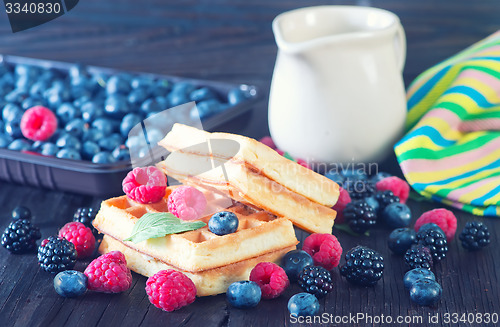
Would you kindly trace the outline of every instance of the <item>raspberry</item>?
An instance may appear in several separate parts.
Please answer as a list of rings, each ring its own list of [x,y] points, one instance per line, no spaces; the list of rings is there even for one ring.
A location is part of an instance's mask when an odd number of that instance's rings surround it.
[[[142,168],[138,167],[129,172],[122,183],[124,193],[131,199],[137,202],[145,204],[159,202],[165,194],[167,183],[166,176],[157,168],[153,166]]]
[[[391,176],[383,179],[377,182],[376,185],[377,190],[382,191],[391,190],[395,196],[399,197],[401,203],[406,203],[409,196],[410,188],[407,182],[395,176]]]
[[[109,293],[119,293],[128,290],[132,284],[132,278],[130,270],[127,268],[125,256],[120,251],[112,251],[99,257],[91,262],[87,267],[84,272],[88,279],[88,289],[100,292]]]
[[[95,238],[90,228],[79,222],[71,222],[66,224],[60,229],[59,233],[59,237],[63,237],[75,245],[78,256],[78,259],[89,257],[93,252],[95,248]]]
[[[177,217],[183,220],[192,220],[199,219],[205,210],[207,203],[206,199],[202,192],[193,187],[189,186],[181,186],[172,191],[172,192],[168,198],[167,204],[169,212],[170,212]]]
[[[351,198],[349,194],[346,190],[341,187],[339,189],[340,192],[339,197],[337,202],[333,207],[334,210],[336,210],[337,214],[335,221],[335,223],[340,224],[344,223],[345,221],[343,213],[343,211],[347,205],[347,204],[351,202]]]
[[[57,119],[54,113],[50,110],[42,106],[36,106],[29,109],[23,114],[20,125],[21,131],[24,136],[29,139],[35,141],[44,141],[48,139],[53,135],[57,128]]]
[[[148,295],[150,302],[159,308],[165,311],[170,312],[178,309],[194,302],[196,295],[196,287],[192,281],[192,280],[182,273],[175,270],[168,269],[170,270],[163,270],[148,278],[146,285],[146,292]]]
[[[418,218],[415,224],[414,228],[417,233],[422,225],[429,223],[433,223],[437,225],[442,229],[446,236],[449,243],[453,238],[457,228],[457,220],[453,213],[446,209],[442,208],[438,208],[424,213]]]
[[[339,242],[335,236],[330,234],[320,234],[316,233],[312,234],[305,239],[302,249],[306,252],[311,255],[314,261],[314,265],[323,267],[328,270],[332,270],[333,268],[338,266],[342,253],[342,248]]]
[[[273,263],[269,262],[261,262],[255,266],[252,270],[250,274],[249,280],[254,282],[258,284],[261,289],[263,299],[272,299],[276,298],[281,295],[284,291],[289,285],[289,281],[288,277],[283,268]]]

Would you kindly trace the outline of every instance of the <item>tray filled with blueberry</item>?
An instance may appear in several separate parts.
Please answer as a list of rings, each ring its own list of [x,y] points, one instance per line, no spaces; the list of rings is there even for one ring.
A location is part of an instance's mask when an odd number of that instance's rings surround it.
[[[254,86],[188,79],[155,74],[131,73],[109,69],[59,62],[11,56],[0,56],[0,179],[44,188],[96,195],[110,195],[122,192],[115,187],[130,169],[131,164],[128,139],[129,133],[133,127],[168,109],[192,102],[196,103],[197,116],[205,129],[211,129],[232,119],[251,109],[259,99],[259,94]],[[163,136],[163,132],[149,133],[150,138],[157,136],[151,143],[159,141]]]

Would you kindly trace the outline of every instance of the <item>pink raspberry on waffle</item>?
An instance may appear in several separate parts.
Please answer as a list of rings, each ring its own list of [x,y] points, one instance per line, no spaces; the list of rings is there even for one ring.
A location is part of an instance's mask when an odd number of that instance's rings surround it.
[[[149,278],[146,283],[146,292],[151,303],[157,307],[165,311],[170,312],[178,309],[194,302],[197,290],[195,285],[190,278],[178,271],[169,269],[160,271]]]
[[[204,212],[207,205],[206,199],[203,193],[195,188],[190,186],[180,186],[173,190],[169,197],[167,202],[168,210],[175,216],[183,220],[192,220],[199,219]]]
[[[314,265],[323,267],[328,270],[332,270],[333,268],[338,266],[342,253],[342,248],[339,242],[335,236],[327,233],[323,234],[316,233],[312,234],[305,239],[303,245],[302,250],[308,253],[313,259]]]
[[[59,231],[59,237],[62,237],[74,244],[78,255],[78,259],[89,257],[93,252],[95,248],[95,238],[93,234],[91,229],[87,227],[83,224],[79,222],[71,222],[64,225]]]
[[[88,279],[88,289],[90,290],[107,293],[119,293],[128,290],[132,284],[132,278],[130,269],[127,268],[125,256],[120,251],[112,251],[97,258],[88,265],[84,272]]]
[[[450,211],[446,209],[442,208],[438,208],[424,213],[419,217],[415,223],[414,229],[418,232],[421,226],[428,223],[433,223],[437,225],[442,229],[446,236],[449,243],[453,239],[456,232],[457,226],[457,220],[454,214]]]
[[[384,191],[389,190],[393,192],[393,194],[399,197],[401,203],[406,203],[409,196],[410,188],[407,182],[396,176],[392,176],[383,179],[376,183],[376,188],[380,191]]]
[[[129,172],[122,182],[122,187],[125,194],[131,199],[142,204],[153,203],[160,201],[165,194],[167,185],[167,179],[163,172],[154,166],[144,167],[145,168],[138,167]]]
[[[270,136],[266,136],[262,138],[259,141],[269,147],[275,150],[277,149],[277,148],[274,142]]]
[[[35,106],[25,111],[22,117],[20,125],[22,134],[27,138],[34,141],[44,141],[48,139],[53,135],[57,128],[57,124],[58,124],[56,116],[52,111],[45,107],[41,106]]]
[[[344,223],[344,220],[343,211],[347,205],[347,204],[351,202],[351,198],[349,194],[346,190],[341,187],[339,187],[340,194],[337,203],[332,207],[337,213],[337,217],[336,215],[335,222],[336,224],[340,224]]]
[[[249,280],[254,282],[258,284],[261,289],[263,299],[273,299],[281,295],[290,284],[288,277],[283,268],[282,268],[274,263],[268,262],[261,262],[255,266],[252,270],[250,274]]]

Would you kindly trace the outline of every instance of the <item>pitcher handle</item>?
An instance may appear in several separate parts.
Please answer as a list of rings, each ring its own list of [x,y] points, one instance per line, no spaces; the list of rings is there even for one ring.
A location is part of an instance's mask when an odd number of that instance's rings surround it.
[[[405,65],[406,57],[406,39],[404,30],[401,24],[399,22],[397,25],[395,44],[396,51],[399,52],[397,55],[399,63],[400,70],[402,73]]]

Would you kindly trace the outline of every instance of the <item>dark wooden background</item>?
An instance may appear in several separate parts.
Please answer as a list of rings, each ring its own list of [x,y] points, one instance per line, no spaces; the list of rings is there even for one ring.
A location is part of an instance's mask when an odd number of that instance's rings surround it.
[[[500,2],[496,0],[428,0],[412,1],[390,0],[327,1],[267,0],[242,1],[238,0],[134,1],[114,1],[82,0],[69,14],[42,26],[12,35],[5,12],[0,12],[0,53],[71,62],[75,62],[135,71],[162,73],[187,77],[256,84],[267,92],[272,74],[276,51],[271,28],[271,20],[281,12],[300,7],[322,4],[343,4],[372,6],[391,10],[399,16],[406,31],[408,47],[404,79],[407,84],[423,70],[496,31],[500,28]],[[274,326],[291,325],[286,307],[288,298],[300,290],[295,284],[280,299],[261,302],[256,309],[240,310],[227,306],[224,295],[197,299],[194,304],[173,313],[165,313],[150,304],[144,290],[146,278],[135,274],[133,287],[127,292],[113,296],[90,292],[78,299],[65,299],[57,295],[52,286],[52,275],[40,270],[33,255],[15,256],[0,248],[0,326],[155,326]],[[470,253],[463,250],[456,240],[451,244],[448,257],[434,269],[443,290],[443,298],[435,308],[419,307],[412,303],[402,283],[404,268],[401,258],[390,254],[386,244],[388,230],[375,229],[369,237],[354,237],[335,231],[345,251],[358,244],[366,245],[380,251],[386,259],[385,277],[373,289],[349,286],[334,269],[335,291],[321,302],[321,312],[337,315],[358,314],[396,316],[400,315],[423,316],[424,324],[401,324],[407,326],[427,326],[427,314],[439,314],[442,320],[444,313],[500,313],[500,258],[495,249],[500,238],[500,222],[495,219],[483,219],[454,210],[459,220],[459,230],[470,220],[484,220],[492,232],[493,245],[479,253]],[[41,227],[43,237],[55,234],[79,206],[98,206],[102,199],[43,190],[0,182],[0,226],[7,226],[10,209],[21,204],[29,206],[35,214],[34,222]],[[266,105],[265,101],[251,113],[220,128],[258,138],[268,134]],[[415,219],[423,212],[438,206],[432,203],[409,201]],[[390,157],[382,166],[394,173],[400,173],[394,159]],[[441,320],[436,326],[494,326],[478,323],[444,324]],[[76,268],[82,271],[88,262],[78,262]],[[360,322],[356,326],[380,325]],[[299,239],[305,238],[305,233],[299,232]]]

